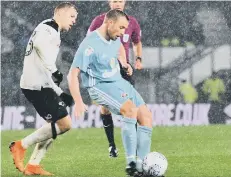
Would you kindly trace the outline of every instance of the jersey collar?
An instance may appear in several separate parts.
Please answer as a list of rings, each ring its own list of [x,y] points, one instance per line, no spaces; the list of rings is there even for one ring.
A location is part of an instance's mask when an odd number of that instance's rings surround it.
[[[102,41],[108,44],[111,44],[111,41],[112,40],[108,41],[100,34],[98,30],[96,30],[97,35],[99,36]]]

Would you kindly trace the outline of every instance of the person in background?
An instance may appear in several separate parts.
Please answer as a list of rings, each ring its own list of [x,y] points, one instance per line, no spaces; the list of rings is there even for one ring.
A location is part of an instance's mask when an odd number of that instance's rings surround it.
[[[181,82],[181,83],[179,87],[179,91],[181,95],[183,98],[184,103],[192,104],[196,102],[198,98],[198,94],[196,89],[194,88],[192,84],[188,82],[184,79]]]
[[[204,82],[202,90],[203,90],[204,94],[206,94],[208,96],[208,100],[211,102],[220,102],[221,100],[221,96],[224,95],[226,90],[225,87],[223,80],[219,78],[215,72],[213,72],[211,78],[209,78]]]

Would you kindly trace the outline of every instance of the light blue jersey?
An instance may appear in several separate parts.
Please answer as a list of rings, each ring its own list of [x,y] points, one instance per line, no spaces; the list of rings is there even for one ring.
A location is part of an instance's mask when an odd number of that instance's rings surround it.
[[[118,60],[119,51],[121,44],[119,37],[116,41],[108,41],[99,34],[97,30],[85,37],[83,41],[80,45],[76,53],[74,60],[72,64],[72,68],[79,68],[81,71],[80,75],[81,77],[83,87],[87,88],[89,94],[91,98],[94,102],[104,106],[108,108],[112,112],[116,114],[120,114],[120,109],[123,104],[129,99],[138,107],[141,105],[145,104],[142,98],[139,94],[129,82],[123,79],[120,72],[120,68]]]
[[[115,41],[108,41],[102,37],[100,33],[96,30],[85,37],[85,38],[80,45],[75,55],[74,60],[71,67],[79,68],[81,71],[80,75],[82,82],[82,86],[86,88],[90,88],[97,84],[101,82],[113,82],[118,81],[122,79],[120,72],[120,68],[118,60],[119,49],[122,44],[121,43],[119,38]]]

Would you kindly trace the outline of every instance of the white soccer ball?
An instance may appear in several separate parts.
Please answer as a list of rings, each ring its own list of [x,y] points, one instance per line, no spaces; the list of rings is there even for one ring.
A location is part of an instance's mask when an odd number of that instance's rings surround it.
[[[142,163],[143,170],[144,174],[150,176],[150,177],[154,177],[163,176],[165,173],[167,169],[168,163],[166,157],[162,154],[158,152],[152,152],[148,154],[147,155],[144,159]]]

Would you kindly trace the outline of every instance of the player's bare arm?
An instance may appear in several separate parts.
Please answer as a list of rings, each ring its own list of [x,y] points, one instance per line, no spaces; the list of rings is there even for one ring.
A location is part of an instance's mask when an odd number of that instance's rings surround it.
[[[126,52],[124,47],[121,43],[121,47],[120,47],[118,59],[121,64],[123,68],[125,68],[128,75],[131,76],[133,74],[133,70],[130,64],[127,63],[126,54]]]
[[[75,117],[77,118],[82,117],[84,113],[87,109],[87,107],[83,102],[80,92],[79,84],[79,80],[78,77],[80,73],[80,69],[78,68],[71,68],[67,77],[70,91],[75,103],[74,108]]]
[[[143,68],[142,63],[142,42],[140,41],[137,43],[132,43],[133,45],[134,56],[136,56],[135,66],[136,67],[134,68],[139,70]]]

